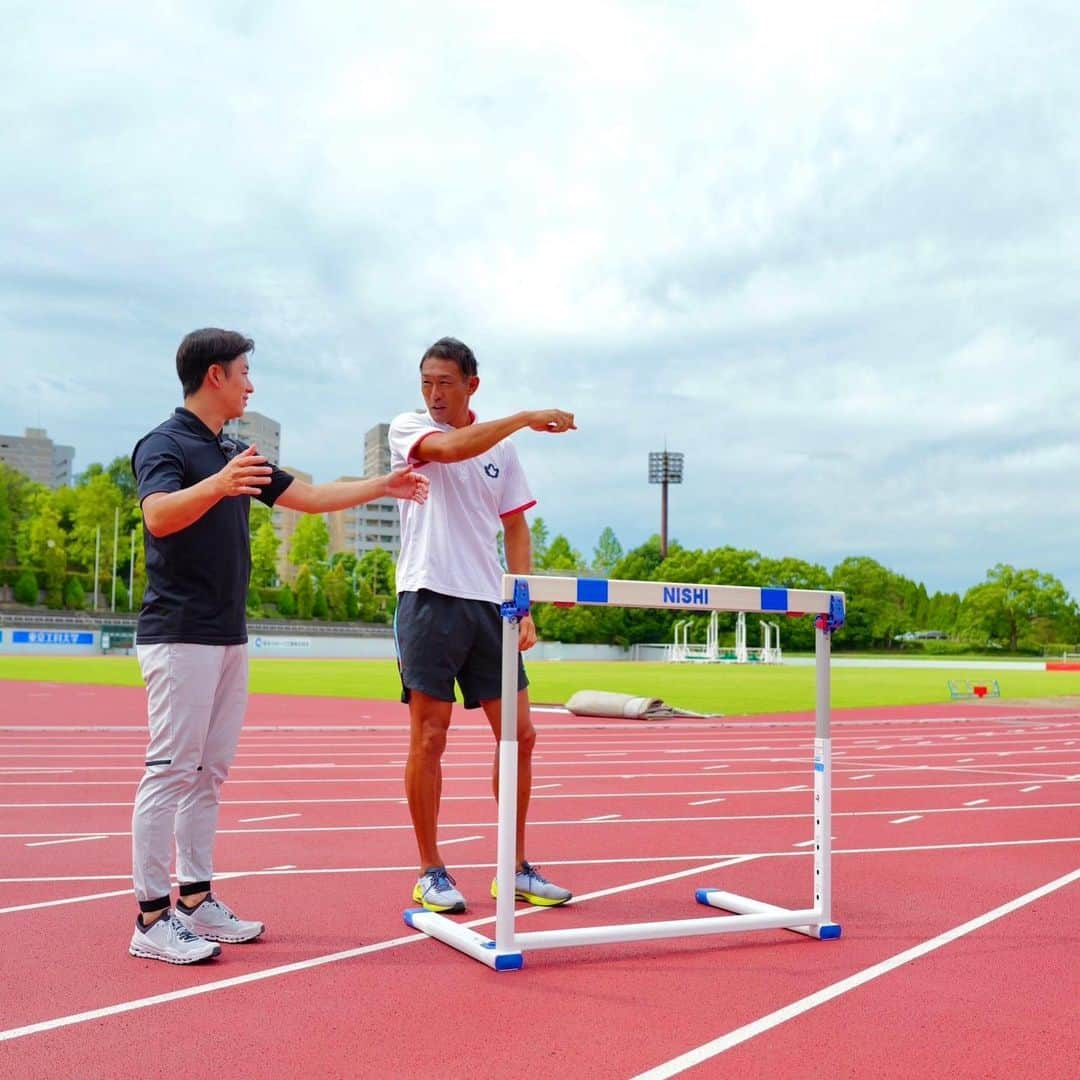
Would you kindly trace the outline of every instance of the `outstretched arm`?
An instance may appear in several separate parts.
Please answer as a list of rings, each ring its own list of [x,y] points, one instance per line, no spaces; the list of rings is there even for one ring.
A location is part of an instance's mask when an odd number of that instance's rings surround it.
[[[478,456],[516,432],[525,428],[545,433],[560,433],[576,429],[573,413],[551,409],[517,413],[505,418],[472,424],[449,431],[435,431],[423,437],[413,448],[413,457],[422,462],[453,463]]]
[[[422,503],[426,501],[430,482],[410,465],[386,475],[354,481],[339,481],[314,485],[296,479],[277,499],[277,505],[307,513],[323,513],[349,508],[381,498],[389,497]]]

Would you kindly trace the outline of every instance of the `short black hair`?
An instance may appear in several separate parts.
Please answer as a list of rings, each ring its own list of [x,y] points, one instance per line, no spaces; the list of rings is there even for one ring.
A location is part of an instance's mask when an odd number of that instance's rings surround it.
[[[238,357],[254,351],[254,340],[240,333],[216,328],[203,328],[189,333],[183,338],[176,355],[176,365],[185,398],[194,394],[201,388],[208,370],[213,364],[226,365]]]
[[[432,358],[452,361],[457,365],[463,376],[476,376],[478,372],[476,357],[470,348],[458,339],[451,337],[443,337],[430,346],[423,355],[420,364],[421,368],[427,359]]]

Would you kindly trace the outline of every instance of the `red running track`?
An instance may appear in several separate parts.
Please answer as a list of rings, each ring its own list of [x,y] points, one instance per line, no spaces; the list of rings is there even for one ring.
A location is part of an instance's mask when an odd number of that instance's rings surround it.
[[[141,690],[0,682],[0,923],[5,968],[0,991],[0,1075],[173,1076],[195,1068],[235,1077],[590,1076],[1072,1076],[1078,1039],[1074,918],[1078,895],[1080,717],[997,704],[837,713],[834,719],[834,915],[845,927],[841,941],[817,942],[781,931],[529,952],[523,972],[498,974],[403,926],[416,859],[400,782],[407,733],[400,705],[327,699],[256,697],[223,802],[217,857],[219,892],[241,912],[267,921],[266,938],[191,969],[132,959],[125,953],[134,909],[129,889],[130,805],[145,742]],[[540,713],[529,855],[581,898],[561,910],[521,911],[522,929],[690,918],[708,912],[692,902],[695,887],[719,887],[792,906],[810,902],[810,718],[799,715],[643,725]],[[446,757],[442,837],[474,920],[490,920],[496,809],[490,795],[491,736],[473,714],[459,714]]]

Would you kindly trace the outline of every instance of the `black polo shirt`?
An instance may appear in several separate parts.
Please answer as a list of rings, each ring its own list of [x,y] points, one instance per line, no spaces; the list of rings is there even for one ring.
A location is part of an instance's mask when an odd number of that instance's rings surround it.
[[[242,644],[247,641],[246,602],[251,566],[249,522],[249,495],[222,498],[192,525],[160,539],[144,528],[147,586],[138,620],[137,639],[140,644],[181,643],[216,645]],[[175,491],[192,486],[220,471],[229,459],[246,448],[246,444],[230,439],[220,439],[192,411],[178,407],[171,417],[137,442],[131,458],[141,504],[150,493]],[[257,498],[270,507],[295,478],[274,466],[269,483]]]

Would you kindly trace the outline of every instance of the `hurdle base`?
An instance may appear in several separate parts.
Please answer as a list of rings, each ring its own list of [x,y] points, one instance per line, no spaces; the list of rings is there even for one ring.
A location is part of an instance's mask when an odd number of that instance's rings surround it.
[[[440,914],[421,908],[404,910],[403,917],[406,925],[423,932],[453,947],[497,971],[520,970],[523,966],[523,956],[521,952],[499,952],[494,941],[485,937],[469,927],[459,924]]]
[[[697,889],[694,896],[698,903],[715,908],[740,914],[781,914],[788,909],[721,890],[709,889]],[[788,926],[783,928],[812,938],[824,940],[840,938],[842,931],[841,925],[829,921],[815,923],[797,926]]]

